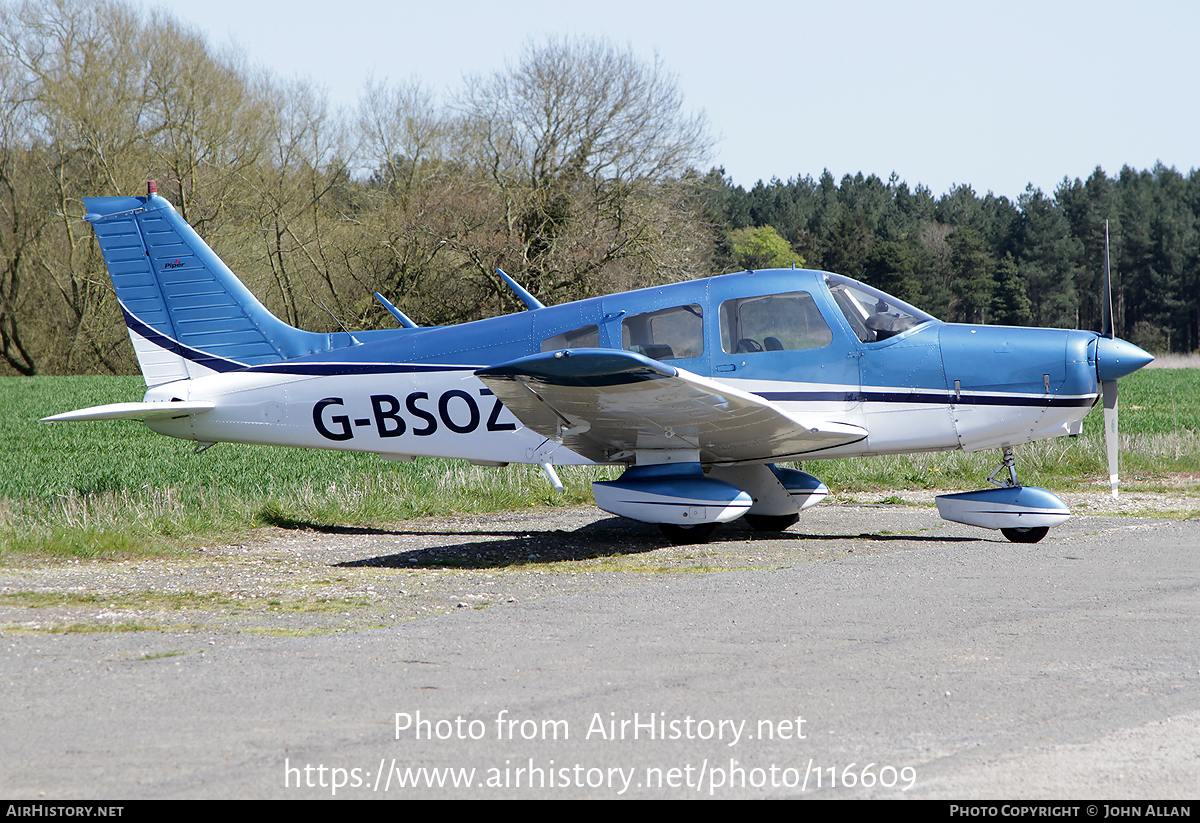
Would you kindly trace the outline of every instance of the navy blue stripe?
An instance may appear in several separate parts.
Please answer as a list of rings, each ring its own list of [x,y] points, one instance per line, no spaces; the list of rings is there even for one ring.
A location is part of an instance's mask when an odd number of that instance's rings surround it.
[[[480,367],[473,365],[455,366],[451,365],[368,363],[322,362],[312,362],[296,363],[283,362],[253,366],[246,369],[246,372],[313,376],[366,375],[475,371]]]
[[[226,373],[234,371],[263,372],[267,373],[312,376],[399,374],[464,371],[474,371],[480,367],[475,365],[454,366],[419,364],[309,362],[301,363],[278,362],[251,366],[214,355],[188,346],[154,329],[121,305],[123,315],[128,326],[148,341],[173,354],[217,372]]]
[[[173,354],[217,372],[227,372],[245,369],[245,364],[219,357],[203,351],[189,347],[174,339],[163,334],[147,324],[121,304],[120,307],[127,326],[148,341]]]
[[[1000,515],[1023,514],[1069,514],[1068,510],[1060,509],[1040,508],[1028,506],[1024,506],[1021,511],[1015,511],[1011,509],[1001,510],[982,510],[970,512],[973,514],[995,514]]]
[[[694,507],[700,505],[711,506],[752,505],[752,503],[742,503],[735,500],[721,499],[698,498],[689,502],[674,502],[651,500],[619,500],[614,502],[638,505],[647,505],[685,507]]]
[[[768,401],[800,401],[904,403],[950,405],[1062,407],[1090,407],[1096,402],[1095,396],[1079,398],[1057,398],[981,395],[963,393],[957,396],[949,392],[908,393],[900,392],[849,391],[835,392],[809,391],[805,392],[760,392],[756,395]]]

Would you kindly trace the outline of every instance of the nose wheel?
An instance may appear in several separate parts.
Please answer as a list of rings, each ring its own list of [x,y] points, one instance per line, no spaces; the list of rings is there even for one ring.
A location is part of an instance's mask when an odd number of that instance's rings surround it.
[[[1038,527],[1034,528],[1007,528],[1001,529],[1001,533],[1011,542],[1032,544],[1041,541],[1047,534],[1050,528],[1046,527]]]

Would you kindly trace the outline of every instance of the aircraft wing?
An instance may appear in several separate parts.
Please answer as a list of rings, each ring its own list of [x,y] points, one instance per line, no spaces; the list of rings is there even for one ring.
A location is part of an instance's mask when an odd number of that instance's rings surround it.
[[[119,419],[135,419],[144,420],[157,418],[189,416],[209,411],[215,407],[215,403],[207,401],[195,401],[189,402],[176,401],[172,402],[131,402],[110,404],[82,409],[42,418],[41,422],[87,421]]]
[[[787,459],[862,440],[868,432],[860,426],[789,413],[757,396],[629,351],[582,349],[540,354],[474,372],[525,426],[597,463],[628,461],[637,449],[697,449],[702,463],[726,464]]]

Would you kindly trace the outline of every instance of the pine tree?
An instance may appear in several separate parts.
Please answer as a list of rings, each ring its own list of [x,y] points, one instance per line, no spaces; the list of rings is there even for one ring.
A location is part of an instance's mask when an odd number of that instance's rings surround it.
[[[986,323],[996,287],[993,273],[995,266],[985,249],[979,233],[972,228],[963,226],[955,230],[947,238],[951,248],[951,264],[954,275],[952,287],[955,298],[952,315],[957,322],[974,323]]]
[[[1016,264],[1011,254],[1005,254],[1004,258],[996,265],[995,274],[996,287],[992,303],[992,322],[997,324],[1019,326],[1029,325],[1032,318],[1032,304],[1028,296],[1024,281],[1020,275]]]

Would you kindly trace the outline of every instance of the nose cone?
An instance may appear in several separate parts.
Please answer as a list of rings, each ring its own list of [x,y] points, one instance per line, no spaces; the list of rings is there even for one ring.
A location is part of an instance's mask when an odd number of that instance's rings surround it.
[[[1153,361],[1154,357],[1140,348],[1124,340],[1112,338],[1100,337],[1097,341],[1097,372],[1100,382],[1110,382],[1134,372]]]

